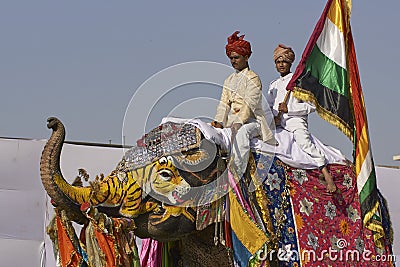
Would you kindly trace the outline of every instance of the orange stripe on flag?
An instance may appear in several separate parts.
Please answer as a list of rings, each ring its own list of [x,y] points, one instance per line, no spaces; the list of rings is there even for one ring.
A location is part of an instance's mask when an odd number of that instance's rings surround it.
[[[334,23],[341,33],[343,33],[345,30],[345,25],[343,25],[343,11],[341,7],[341,4],[339,0],[334,0],[331,5],[327,15],[328,18]]]
[[[367,129],[365,125],[364,126],[361,131],[360,135],[361,136],[357,138],[356,155],[356,163],[355,161],[356,167],[356,172],[357,176],[359,174],[363,163],[369,151],[369,146]]]

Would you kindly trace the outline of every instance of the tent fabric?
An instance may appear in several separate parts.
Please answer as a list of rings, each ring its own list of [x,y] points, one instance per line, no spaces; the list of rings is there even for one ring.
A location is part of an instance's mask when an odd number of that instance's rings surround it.
[[[54,267],[56,264],[53,255],[52,243],[48,237],[45,230],[53,215],[53,209],[41,182],[39,167],[40,159],[46,140],[25,140],[0,138],[0,208],[3,212],[0,221],[0,257],[2,261],[1,266],[40,266],[42,252],[44,266]],[[64,144],[61,158],[61,168],[66,179],[72,182],[78,174],[78,168],[84,168],[92,178],[101,173],[107,174],[113,170],[123,155],[123,149],[115,148]]]

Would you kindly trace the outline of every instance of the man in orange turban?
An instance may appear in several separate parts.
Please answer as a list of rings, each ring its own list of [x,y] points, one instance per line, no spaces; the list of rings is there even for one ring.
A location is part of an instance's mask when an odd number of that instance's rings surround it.
[[[290,47],[280,44],[274,49],[273,57],[276,69],[279,73],[280,77],[271,82],[267,95],[267,100],[275,118],[276,127],[281,127],[288,131],[293,133],[296,144],[306,153],[312,157],[323,174],[327,185],[327,191],[331,193],[335,192],[337,188],[326,166],[326,159],[324,154],[315,146],[310,137],[310,133],[308,129],[308,114],[309,114],[315,111],[315,106],[311,103],[301,101],[291,95],[289,97],[287,102],[285,104],[284,99],[287,93],[286,87],[292,78],[293,74],[290,70],[295,57],[294,51]],[[282,116],[278,116],[279,112],[281,112]]]
[[[230,166],[231,171],[233,169],[240,178],[246,168],[249,156],[250,148],[250,139],[259,136],[265,142],[272,145],[278,145],[270,129],[262,107],[262,85],[259,76],[249,68],[248,60],[252,52],[250,43],[244,39],[244,35],[238,36],[239,31],[237,31],[228,38],[228,43],[226,46],[226,54],[229,58],[232,66],[235,70],[224,82],[222,93],[215,118],[211,125],[218,128],[230,127],[232,131],[232,144]]]
[[[274,62],[276,62],[278,58],[282,58],[282,60],[291,64],[293,63],[295,59],[295,55],[293,49],[282,44],[280,44],[275,48],[273,56]]]

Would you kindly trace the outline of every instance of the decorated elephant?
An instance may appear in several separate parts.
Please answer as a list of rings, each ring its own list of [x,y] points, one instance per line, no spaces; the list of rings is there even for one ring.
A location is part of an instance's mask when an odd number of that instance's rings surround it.
[[[154,130],[152,138],[161,134],[181,138],[189,138],[177,146],[173,147],[166,153],[150,155],[142,152],[152,146],[148,144],[131,149],[112,172],[106,177],[98,177],[87,186],[83,187],[81,181],[76,181],[71,186],[64,178],[60,169],[60,157],[65,135],[65,128],[59,119],[53,117],[48,119],[47,127],[54,131],[44,148],[40,163],[40,171],[44,187],[58,211],[63,211],[64,218],[82,224],[87,224],[89,220],[87,214],[81,210],[83,204],[95,207],[100,213],[112,218],[131,218],[134,222],[134,234],[141,238],[151,238],[163,242],[179,240],[184,244],[181,254],[186,262],[200,262],[206,266],[213,266],[212,262],[216,259],[225,266],[231,265],[232,261],[227,249],[222,244],[214,244],[214,229],[211,225],[200,232],[196,230],[195,218],[197,210],[191,203],[199,197],[189,193],[191,187],[196,187],[207,184],[215,180],[225,167],[225,161],[219,154],[218,148],[211,143],[204,140],[199,130],[193,126],[169,124]],[[142,142],[155,142],[149,138]],[[162,141],[175,141],[166,137]],[[86,175],[84,171],[80,170],[82,178]],[[210,263],[209,255],[213,255],[213,259]],[[185,253],[185,248],[191,250]]]
[[[384,200],[379,193],[384,232],[375,233],[363,226],[353,165],[348,162],[344,164],[329,164],[329,169],[338,188],[335,194],[328,194],[319,169],[305,169],[288,165],[273,155],[256,152],[252,153],[243,180],[236,177],[234,171],[227,168],[226,151],[205,137],[199,129],[192,124],[164,123],[145,135],[131,148],[108,176],[97,178],[87,186],[83,186],[81,181],[76,181],[71,185],[63,177],[60,170],[60,156],[65,134],[64,125],[56,118],[48,118],[48,126],[53,132],[42,153],[40,168],[43,185],[55,206],[57,217],[49,232],[65,266],[138,266],[139,262],[134,240],[127,238],[127,233],[146,239],[142,249],[141,262],[143,266],[225,266],[244,266],[286,266],[345,265],[352,261],[360,266],[383,266],[381,262],[372,262],[365,258],[347,259],[339,262],[323,251],[343,251],[347,249],[353,253],[389,254],[391,250],[391,225]],[[70,225],[72,221],[84,224],[84,230],[79,239]],[[75,261],[80,263],[75,265],[67,265]],[[70,246],[70,251],[63,251]]]

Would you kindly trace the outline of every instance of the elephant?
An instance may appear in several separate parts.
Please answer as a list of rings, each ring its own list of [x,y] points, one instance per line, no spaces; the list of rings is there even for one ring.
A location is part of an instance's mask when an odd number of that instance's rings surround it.
[[[239,191],[229,192],[229,222],[219,213],[200,228],[197,224],[205,203],[219,207],[223,202],[220,197],[226,194],[224,190],[229,167],[226,151],[204,137],[198,128],[183,124],[165,123],[146,134],[131,148],[108,176],[97,178],[85,187],[79,180],[70,185],[64,178],[60,169],[60,157],[65,135],[65,127],[58,118],[50,117],[46,126],[54,131],[43,149],[40,165],[42,183],[57,210],[61,210],[67,219],[86,226],[91,219],[87,212],[94,210],[106,218],[127,218],[135,223],[134,234],[141,238],[149,238],[162,242],[174,242],[179,245],[177,250],[173,250],[174,266],[217,266],[231,266],[244,259],[239,266],[247,266],[252,260],[264,266],[313,266],[316,262],[293,257],[279,259],[281,251],[289,249],[295,256],[311,249],[317,253],[337,247],[337,240],[345,240],[349,246],[362,247],[374,253],[391,252],[392,234],[390,218],[383,196],[378,192],[382,220],[381,243],[377,243],[370,237],[379,234],[363,226],[353,163],[329,164],[329,169],[339,190],[333,194],[327,194],[325,184],[320,178],[321,172],[317,169],[306,169],[291,167],[276,157],[261,153],[252,153],[245,175],[238,183],[240,187]],[[253,192],[248,191],[250,183],[256,175],[261,181]],[[255,258],[261,250],[269,255],[268,259]],[[246,196],[239,200],[238,194]],[[231,246],[235,241],[239,246]],[[213,192],[210,199],[208,192]],[[221,228],[226,236],[221,235]],[[257,246],[250,246],[258,241]],[[379,251],[376,244],[380,244]]]
[[[198,129],[189,129],[195,137],[194,144],[184,143],[182,151],[168,155],[159,155],[141,162],[143,166],[129,166],[135,163],[129,162],[129,155],[121,160],[115,169],[108,176],[98,178],[87,186],[83,186],[81,181],[70,184],[63,177],[60,167],[60,157],[65,137],[65,128],[63,124],[58,118],[50,117],[47,121],[47,127],[52,130],[52,134],[44,147],[40,161],[40,173],[43,185],[51,199],[54,206],[65,213],[68,219],[79,224],[88,224],[88,219],[81,210],[81,205],[86,204],[95,207],[103,214],[112,218],[132,218],[136,226],[134,234],[141,238],[149,238],[165,242],[178,240],[182,243],[181,260],[182,266],[214,266],[216,260],[224,266],[233,266],[232,257],[226,247],[219,243],[214,245],[214,226],[210,225],[201,231],[196,230],[196,205],[190,202],[199,197],[188,194],[191,188],[209,184],[216,179],[226,166],[225,160],[218,147],[204,139]],[[131,154],[141,149],[139,145]],[[190,200],[184,199],[188,195]]]

